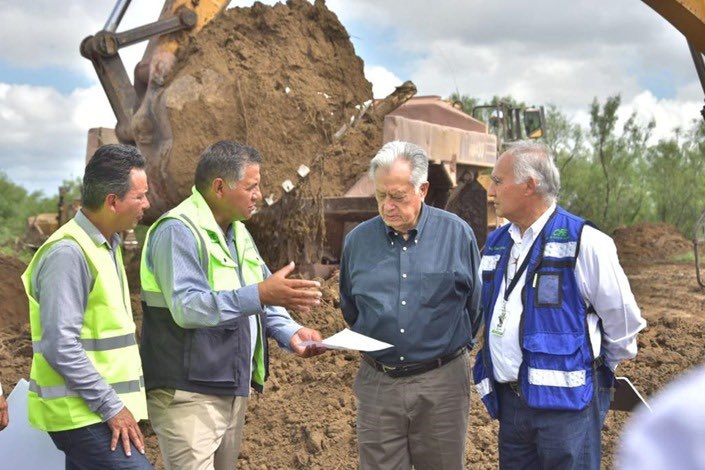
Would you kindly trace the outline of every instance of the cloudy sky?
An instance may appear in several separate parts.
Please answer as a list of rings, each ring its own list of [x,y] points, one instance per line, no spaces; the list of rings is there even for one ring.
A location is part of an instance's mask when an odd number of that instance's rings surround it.
[[[640,0],[533,0],[531,9],[522,0],[327,0],[328,7],[335,12],[351,36],[358,55],[364,60],[367,78],[372,82],[376,98],[387,95],[396,85],[410,78],[416,85],[420,94],[446,96],[455,91],[485,100],[495,95],[510,95],[531,105],[554,104],[575,121],[586,124],[590,101],[621,93],[624,117],[636,111],[642,120],[657,119],[656,136],[668,137],[675,126],[687,126],[698,117],[704,99],[684,37]],[[33,0],[28,2],[0,0],[0,141],[0,169],[12,181],[31,190],[42,190],[48,195],[56,193],[59,183],[82,174],[88,128],[101,126],[114,127],[115,119],[90,63],[78,54],[80,40],[102,28],[116,2],[112,0]],[[145,24],[158,18],[162,2],[155,0],[133,0],[117,31]],[[144,50],[141,44],[120,51],[128,71],[132,69]],[[254,2],[233,0],[230,6],[249,6]]]

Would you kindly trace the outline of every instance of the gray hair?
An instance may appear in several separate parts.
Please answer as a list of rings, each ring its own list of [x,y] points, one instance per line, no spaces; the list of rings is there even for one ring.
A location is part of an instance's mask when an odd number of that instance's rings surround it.
[[[86,166],[82,182],[81,195],[81,205],[88,210],[98,211],[103,205],[108,194],[115,194],[118,198],[122,199],[132,187],[131,173],[132,169],[144,169],[146,165],[145,159],[134,146],[122,144],[109,144],[98,147]]]
[[[400,141],[392,141],[383,145],[371,161],[369,171],[369,175],[371,179],[375,178],[376,171],[381,168],[388,170],[395,161],[401,159],[410,163],[411,171],[410,182],[417,192],[423,183],[428,180],[428,157],[425,151],[419,146],[412,143]]]
[[[523,141],[513,145],[503,155],[513,156],[513,164],[514,178],[517,183],[522,183],[527,181],[532,177],[536,182],[536,189],[537,193],[543,195],[545,201],[549,204],[557,200],[560,189],[560,174],[553,157],[545,145],[531,141]]]
[[[215,178],[221,178],[226,181],[231,188],[244,177],[245,167],[254,164],[259,165],[263,162],[261,156],[253,147],[231,140],[224,140],[212,144],[202,152],[195,173],[195,185],[200,194],[205,194]]]

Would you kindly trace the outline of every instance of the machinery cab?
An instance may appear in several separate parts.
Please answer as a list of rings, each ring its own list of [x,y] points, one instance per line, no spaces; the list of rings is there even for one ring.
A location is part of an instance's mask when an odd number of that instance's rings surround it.
[[[507,146],[514,142],[526,139],[537,139],[545,136],[545,124],[544,107],[519,107],[505,102],[501,103],[475,106],[472,111],[473,118],[487,123],[489,132],[497,136],[497,148],[500,152]]]

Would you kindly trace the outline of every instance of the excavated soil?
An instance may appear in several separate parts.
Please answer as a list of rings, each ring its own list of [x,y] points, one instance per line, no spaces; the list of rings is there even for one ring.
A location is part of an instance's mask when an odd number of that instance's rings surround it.
[[[260,250],[272,265],[279,266],[296,257],[297,261],[312,262],[320,258],[325,232],[322,220],[322,196],[342,196],[366,170],[370,159],[382,143],[382,117],[370,112],[355,120],[355,125],[341,136],[336,134],[345,125],[350,126],[351,118],[360,116],[363,105],[372,99],[372,89],[364,74],[364,64],[356,54],[347,32],[334,13],[327,9],[324,1],[291,0],[271,6],[255,3],[253,7],[228,9],[177,52],[178,61],[156,101],[166,108],[173,138],[168,151],[163,156],[150,145],[139,145],[150,163],[150,188],[164,200],[155,199],[146,221],[151,221],[189,195],[199,154],[210,144],[220,139],[233,139],[254,146],[263,156],[260,185],[263,196],[279,203],[271,207],[263,200],[260,213],[249,226],[260,243]],[[288,179],[295,187],[286,193],[281,185]],[[301,177],[298,171],[302,164],[309,168],[309,174]]]
[[[357,462],[355,434],[355,400],[350,388],[359,363],[359,356],[353,352],[330,351],[321,356],[305,360],[283,353],[273,344],[271,375],[265,394],[253,396],[248,410],[245,440],[238,468],[263,470],[313,469],[354,469]],[[666,256],[641,256],[646,251],[653,253],[654,240],[670,238],[674,243],[660,247],[663,253],[680,254],[691,249],[686,239],[676,236],[673,227],[662,225],[644,225],[621,229],[616,237],[623,262],[639,305],[649,324],[639,337],[639,353],[636,359],[622,364],[617,372],[628,377],[647,398],[683,371],[705,361],[705,292],[697,286],[692,264],[669,261]],[[22,377],[28,378],[32,350],[28,325],[18,321],[26,316],[26,303],[19,301],[21,288],[1,289],[0,338],[0,375],[7,390]],[[473,389],[470,432],[467,436],[466,468],[481,469],[497,468],[496,423],[489,420]],[[295,315],[303,324],[320,329],[325,337],[345,327],[338,307],[337,276],[323,282],[324,303],[307,315]],[[603,435],[605,451],[602,468],[611,468],[620,430],[628,413],[610,411]],[[18,276],[24,268],[22,263],[11,258],[0,257],[0,277],[10,286],[19,286]],[[156,440],[148,425],[144,425],[150,458],[158,468],[162,468]],[[136,321],[140,323],[139,297],[136,290],[132,297]],[[636,251],[633,257],[628,254],[627,245]],[[130,262],[131,272],[139,264]]]
[[[170,194],[172,205],[189,195],[198,156],[206,146],[220,139],[232,139],[249,144],[259,150],[263,157],[261,188],[265,197],[273,193],[275,200],[281,197],[283,181],[288,180],[298,186],[301,179],[296,170],[302,165],[322,167],[312,172],[314,190],[338,196],[355,181],[369,160],[368,154],[362,160],[356,159],[361,149],[352,142],[346,142],[344,152],[334,146],[334,134],[355,115],[363,104],[372,98],[372,87],[364,75],[364,64],[356,54],[347,32],[334,13],[327,9],[324,1],[290,0],[270,7],[259,3],[247,8],[240,7],[227,10],[209,24],[177,53],[178,61],[165,86],[161,97],[168,112],[173,139],[167,162],[159,163],[167,181],[163,183],[154,178],[155,188]],[[381,135],[373,131],[371,137],[374,143],[364,142],[362,147],[365,154],[381,144]],[[316,163],[323,158],[327,160],[324,164]]]

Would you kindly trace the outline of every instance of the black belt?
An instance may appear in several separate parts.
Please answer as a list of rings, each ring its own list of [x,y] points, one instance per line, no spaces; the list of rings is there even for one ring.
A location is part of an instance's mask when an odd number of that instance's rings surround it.
[[[442,366],[450,362],[460,356],[466,351],[467,347],[463,346],[450,354],[440,357],[432,361],[417,363],[391,366],[377,361],[368,355],[363,353],[362,357],[364,361],[377,370],[384,373],[390,377],[395,378],[405,377],[424,373]]]

